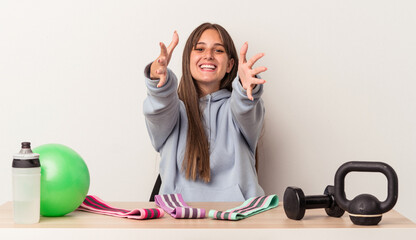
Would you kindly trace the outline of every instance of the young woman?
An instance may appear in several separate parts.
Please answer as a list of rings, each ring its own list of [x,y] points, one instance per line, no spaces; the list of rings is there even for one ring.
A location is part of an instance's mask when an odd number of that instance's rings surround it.
[[[264,66],[253,69],[253,65],[265,54],[257,54],[247,62],[246,57],[248,43],[242,46],[239,59],[233,42],[227,31],[218,24],[204,23],[195,29],[188,38],[184,49],[182,63],[182,77],[177,89],[178,81],[173,72],[167,67],[179,39],[175,30],[172,41],[168,47],[160,43],[161,52],[159,57],[145,68],[146,83],[148,95],[144,103],[144,112],[148,130],[153,146],[161,154],[160,171],[162,182],[159,194],[181,193],[185,201],[243,201],[251,197],[264,195],[264,191],[259,184],[255,167],[255,153],[258,139],[263,126],[264,108],[261,97],[265,80],[258,78],[258,74],[267,70]]]

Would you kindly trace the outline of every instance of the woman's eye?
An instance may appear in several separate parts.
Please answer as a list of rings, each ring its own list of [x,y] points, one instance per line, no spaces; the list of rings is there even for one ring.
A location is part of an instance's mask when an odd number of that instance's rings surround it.
[[[196,48],[193,50],[198,51],[203,51],[203,48]]]
[[[223,53],[225,51],[221,49],[217,49],[216,52],[221,53]]]

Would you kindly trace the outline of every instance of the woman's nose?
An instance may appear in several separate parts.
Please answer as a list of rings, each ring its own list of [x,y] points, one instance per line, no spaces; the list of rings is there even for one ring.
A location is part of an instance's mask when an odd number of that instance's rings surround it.
[[[211,60],[213,59],[213,52],[211,51],[206,51],[205,54],[205,58]]]

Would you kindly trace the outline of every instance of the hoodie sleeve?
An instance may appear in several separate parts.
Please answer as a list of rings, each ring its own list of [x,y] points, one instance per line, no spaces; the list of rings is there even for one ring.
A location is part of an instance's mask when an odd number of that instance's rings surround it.
[[[143,108],[147,129],[154,148],[159,151],[176,124],[179,117],[179,99],[177,93],[177,79],[174,73],[169,68],[168,71],[166,84],[159,88],[157,86],[159,80],[150,80],[150,64],[145,67],[145,82],[147,89],[147,96],[144,102]]]
[[[230,106],[234,121],[238,126],[241,132],[249,146],[252,151],[254,152],[263,127],[264,117],[265,110],[261,96],[263,92],[263,85],[258,85],[252,90],[253,101],[248,100],[246,90],[242,86],[239,79],[238,75],[234,80],[232,85],[233,89],[230,102]]]

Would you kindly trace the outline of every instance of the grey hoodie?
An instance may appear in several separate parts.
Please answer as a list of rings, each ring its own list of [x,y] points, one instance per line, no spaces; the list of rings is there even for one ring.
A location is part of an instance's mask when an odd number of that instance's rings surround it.
[[[185,201],[243,201],[252,197],[264,195],[264,191],[259,184],[255,168],[255,152],[258,140],[263,126],[264,112],[263,102],[260,98],[263,91],[262,85],[255,86],[252,93],[254,101],[249,100],[237,77],[233,82],[233,92],[223,89],[200,98],[200,107],[203,117],[207,137],[209,142],[211,180],[208,184],[200,180],[193,181],[186,179],[182,166],[186,144],[188,121],[184,103],[178,98],[177,89],[178,80],[172,71],[168,68],[167,81],[164,86],[157,88],[158,80],[150,80],[150,63],[145,70],[146,83],[148,96],[145,100],[143,109],[150,138],[155,149],[159,152],[161,157],[160,172],[162,183],[159,194],[166,194],[181,193]]]

